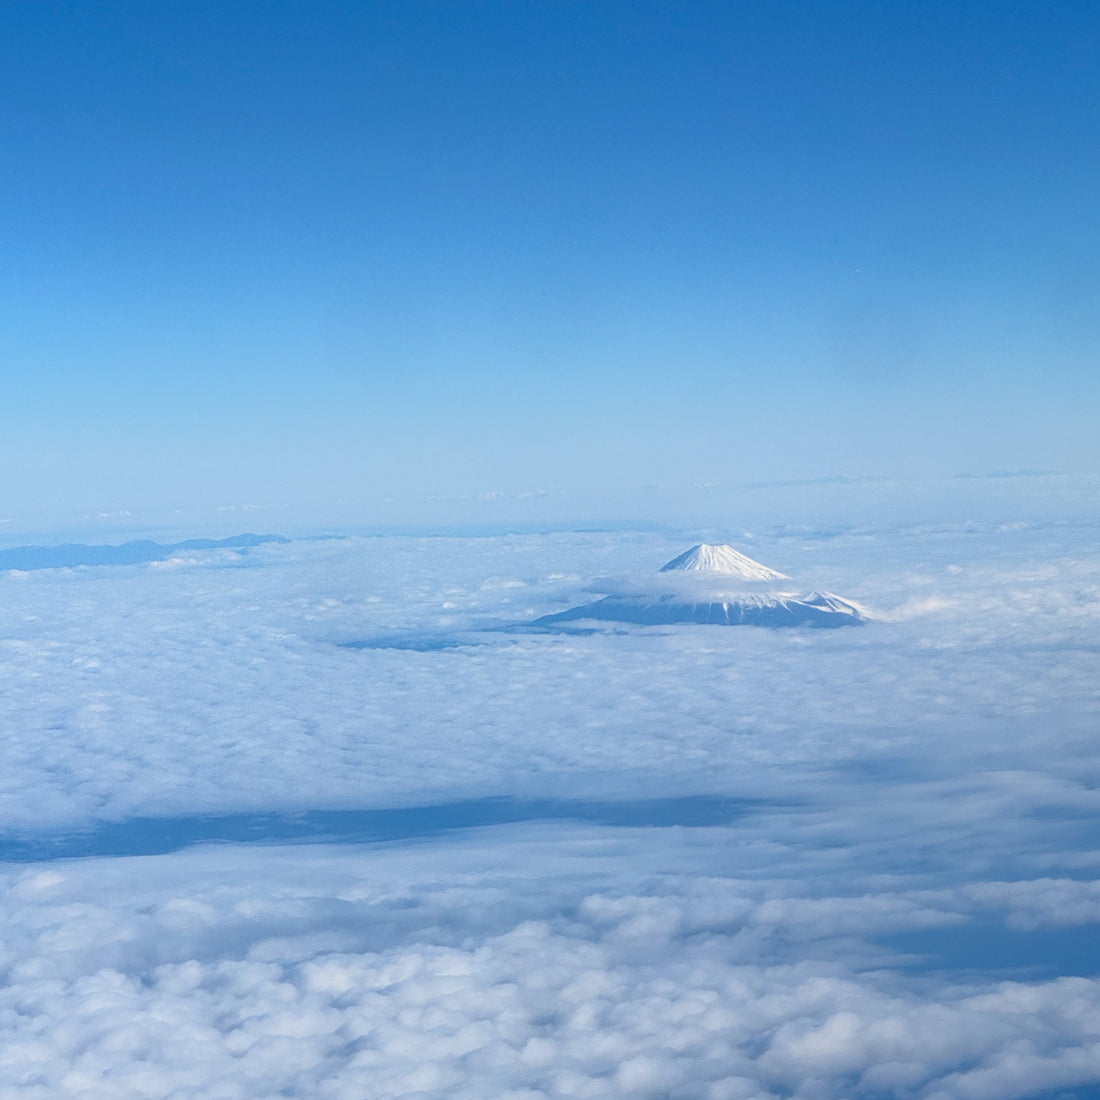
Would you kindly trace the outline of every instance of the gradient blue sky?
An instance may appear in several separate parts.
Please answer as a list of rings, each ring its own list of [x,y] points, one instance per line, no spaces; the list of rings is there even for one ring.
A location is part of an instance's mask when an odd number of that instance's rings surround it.
[[[848,476],[930,477],[1022,467],[1089,473],[1097,463],[1100,125],[1100,11],[1095,4],[547,2],[10,2],[0,12],[2,406],[0,510],[10,517],[163,506],[203,510],[250,502],[342,515],[338,501],[361,501],[361,520],[385,497],[390,518],[432,521],[434,498],[532,490],[599,491],[608,514],[630,509],[638,486]]]

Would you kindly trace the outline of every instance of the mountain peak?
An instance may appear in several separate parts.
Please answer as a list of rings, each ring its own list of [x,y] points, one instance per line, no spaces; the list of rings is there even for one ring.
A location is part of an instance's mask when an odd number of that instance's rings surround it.
[[[661,571],[688,571],[735,576],[745,580],[759,581],[787,579],[786,575],[771,569],[742,554],[729,545],[698,544],[662,566]]]

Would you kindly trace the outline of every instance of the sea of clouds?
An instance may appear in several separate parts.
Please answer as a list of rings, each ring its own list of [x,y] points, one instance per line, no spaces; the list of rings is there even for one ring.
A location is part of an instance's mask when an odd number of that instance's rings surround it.
[[[360,537],[176,551],[145,563],[0,572],[0,876],[0,1097],[800,1097],[985,1098],[1095,1095],[1100,1075],[1100,752],[1100,562],[1096,524],[1081,522],[802,530],[594,532],[475,538]],[[523,623],[583,601],[595,577],[642,577],[699,539],[727,542],[806,585],[860,600],[878,619],[840,631],[611,626],[591,633],[525,633]],[[346,823],[395,821],[403,823],[371,844]],[[92,857],[68,859],[74,837]]]

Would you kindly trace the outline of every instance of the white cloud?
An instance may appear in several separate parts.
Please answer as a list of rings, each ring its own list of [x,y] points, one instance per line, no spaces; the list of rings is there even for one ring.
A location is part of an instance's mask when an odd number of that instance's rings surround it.
[[[958,970],[926,944],[993,930],[1019,945],[1100,923],[1093,826],[1100,804],[1095,658],[1100,646],[1100,572],[1089,528],[758,535],[751,556],[877,606],[930,611],[846,633],[688,627],[548,638],[488,629],[576,604],[589,577],[654,569],[697,536],[607,533],[476,539],[356,539],[260,547],[243,560],[194,553],[184,568],[125,567],[0,575],[0,802],[6,843],[135,818],[458,804],[433,823],[460,824],[463,798],[510,794],[546,811],[547,799],[653,799],[708,794],[730,799],[729,823],[684,828],[673,813],[660,829],[524,823],[373,847],[203,848],[160,857],[8,865],[1,890],[0,1097],[196,1097],[599,1096],[840,1098],[881,1093],[962,1100],[1022,1096],[1098,1080],[1100,989],[1091,972],[1015,958],[1003,972]],[[419,647],[351,649],[341,642],[408,639]]]
[[[169,856],[64,863],[7,872],[0,908],[6,934],[0,1007],[5,1037],[0,1069],[0,1096],[268,1096],[283,1093],[324,1097],[477,1096],[784,1096],[829,1098],[886,1092],[955,1098],[1012,1096],[1084,1082],[1097,1073],[1100,980],[982,980],[891,969],[890,956],[863,937],[953,919],[975,910],[968,891],[940,892],[937,909],[906,891],[829,898],[794,894],[794,884],[700,873],[721,863],[732,838],[724,829],[690,837],[678,830],[624,830],[531,824],[452,840],[384,848],[204,848]],[[1013,883],[1014,904],[1044,893],[1047,883]]]
[[[932,761],[989,755],[1042,771],[1061,760],[1097,717],[1093,649],[1100,634],[1100,572],[1070,531],[1054,555],[1046,533],[983,536],[903,535],[821,543],[792,538],[749,550],[779,567],[885,606],[905,598],[915,574],[936,577],[938,613],[899,623],[874,624],[845,638],[703,628],[636,630],[612,637],[547,638],[489,633],[472,639],[486,644],[430,652],[433,637],[526,618],[578,602],[578,585],[563,567],[583,577],[666,560],[687,536],[565,535],[483,539],[363,539],[260,548],[244,561],[166,569],[106,569],[1,577],[7,614],[0,644],[3,726],[17,734],[0,745],[0,781],[8,826],[31,828],[137,815],[397,804],[486,793],[597,791],[601,796],[706,789],[742,794],[798,783],[825,765],[901,752]],[[428,650],[346,649],[335,643],[413,631]],[[958,561],[967,572],[952,576],[940,565]]]

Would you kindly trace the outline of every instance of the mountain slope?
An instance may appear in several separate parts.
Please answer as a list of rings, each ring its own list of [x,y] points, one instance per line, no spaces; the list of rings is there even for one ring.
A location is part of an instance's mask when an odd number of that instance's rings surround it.
[[[668,595],[651,598],[611,596],[536,620],[538,626],[588,619],[631,623],[644,625],[704,624],[708,625],[807,626],[831,628],[864,622],[869,616],[858,605],[828,593],[811,593],[801,598],[786,594],[748,594],[737,598],[699,603],[683,603]]]

